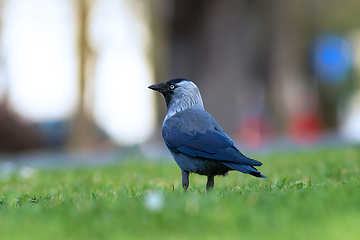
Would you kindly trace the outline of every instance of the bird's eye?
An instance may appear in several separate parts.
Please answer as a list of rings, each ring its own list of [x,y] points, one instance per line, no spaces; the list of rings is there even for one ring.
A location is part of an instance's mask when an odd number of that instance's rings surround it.
[[[172,90],[176,87],[172,84],[170,85],[169,86],[170,90]]]

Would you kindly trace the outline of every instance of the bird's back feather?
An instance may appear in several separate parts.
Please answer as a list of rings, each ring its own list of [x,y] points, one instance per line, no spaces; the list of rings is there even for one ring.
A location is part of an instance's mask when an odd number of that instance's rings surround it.
[[[173,152],[179,152],[191,157],[198,157],[206,159],[221,161],[226,165],[232,169],[251,174],[250,172],[242,171],[235,168],[235,165],[239,165],[262,166],[261,162],[249,158],[245,156],[239,151],[234,143],[225,133],[212,116],[203,109],[199,108],[190,108],[179,112],[164,121],[162,132],[164,140],[168,148]]]

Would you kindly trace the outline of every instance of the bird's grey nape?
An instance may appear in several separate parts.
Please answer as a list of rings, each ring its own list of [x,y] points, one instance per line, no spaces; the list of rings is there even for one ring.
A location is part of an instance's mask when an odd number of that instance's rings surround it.
[[[165,120],[177,113],[183,110],[190,108],[199,108],[204,109],[203,103],[200,92],[196,85],[193,82],[189,81],[184,81],[177,83],[177,87],[174,90],[172,94],[171,98],[167,107],[167,113],[165,119]]]

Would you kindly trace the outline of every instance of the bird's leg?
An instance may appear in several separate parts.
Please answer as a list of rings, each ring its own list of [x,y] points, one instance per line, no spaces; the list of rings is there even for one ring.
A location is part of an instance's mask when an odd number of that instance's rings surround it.
[[[208,176],[207,184],[206,187],[206,191],[208,192],[212,190],[214,186],[214,176]]]
[[[189,171],[181,170],[182,176],[182,185],[185,191],[188,189],[189,183]]]

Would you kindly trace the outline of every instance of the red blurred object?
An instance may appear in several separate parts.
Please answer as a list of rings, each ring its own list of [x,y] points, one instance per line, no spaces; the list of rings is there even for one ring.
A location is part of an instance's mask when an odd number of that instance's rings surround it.
[[[298,112],[291,117],[289,126],[288,127],[288,134],[291,139],[295,142],[299,144],[306,145],[310,145],[315,143],[320,140],[323,132],[323,126],[320,115],[316,111],[310,110],[305,110]]]
[[[251,148],[258,148],[262,146],[270,141],[273,135],[273,126],[267,118],[262,115],[257,114],[253,114],[245,117],[240,120],[236,134],[237,139],[243,144]]]

